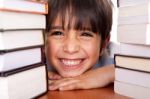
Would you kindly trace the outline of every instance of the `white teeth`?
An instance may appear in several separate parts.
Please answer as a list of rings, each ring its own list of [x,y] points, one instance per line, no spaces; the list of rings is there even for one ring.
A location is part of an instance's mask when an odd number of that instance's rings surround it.
[[[62,60],[63,64],[67,65],[68,66],[74,66],[80,64],[81,60]]]

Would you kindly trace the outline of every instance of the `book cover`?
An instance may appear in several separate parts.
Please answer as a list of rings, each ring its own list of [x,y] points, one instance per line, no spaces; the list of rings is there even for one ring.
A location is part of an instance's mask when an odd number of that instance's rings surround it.
[[[0,0],[0,10],[7,11],[23,12],[31,13],[42,14],[47,14],[48,12],[48,5],[46,1],[44,2],[45,1],[41,1],[37,0],[39,1],[35,0]]]
[[[116,67],[115,70],[115,80],[118,81],[131,84],[137,85],[150,88],[150,73],[137,71],[136,70],[132,70],[123,68]]]
[[[115,93],[119,93],[118,94],[130,97],[134,99],[149,99],[150,96],[149,92],[150,94],[150,88],[139,86],[132,84],[122,82],[116,81],[114,83],[114,89]]]
[[[31,48],[19,50],[15,50],[7,52],[1,52],[0,55],[0,72],[2,72],[9,71],[14,69],[19,68],[30,65],[38,63],[41,63],[42,61],[43,56],[42,55],[41,47],[37,47],[35,48]]]
[[[139,44],[150,45],[150,38],[149,40],[150,34],[150,24],[137,24],[133,25],[120,25],[118,26],[117,37],[118,42],[132,44]]]
[[[7,50],[19,49],[24,48],[35,46],[37,46],[44,45],[43,32],[43,30],[17,30],[15,31],[0,31],[0,51]]]
[[[0,11],[0,29],[1,31],[8,30],[12,30],[27,29],[45,29],[46,27],[46,16],[44,15],[39,14],[27,13],[16,12],[6,11]]]
[[[47,76],[46,69],[45,65],[38,66],[36,65],[35,64],[34,68],[29,68],[31,69],[26,70],[13,74],[9,75],[6,77],[0,77],[0,97],[3,99],[29,99],[34,98],[46,92],[47,90]]]
[[[131,69],[139,71],[146,72],[150,73],[150,64],[149,66],[150,62],[150,57],[133,56],[120,54],[115,54],[114,60],[115,64],[116,67],[120,67],[128,69]]]

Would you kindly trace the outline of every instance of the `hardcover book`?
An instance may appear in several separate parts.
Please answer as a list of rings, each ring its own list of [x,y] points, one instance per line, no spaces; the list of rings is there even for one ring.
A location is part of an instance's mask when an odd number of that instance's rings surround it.
[[[32,48],[21,50],[12,51],[6,52],[1,52],[0,55],[0,72],[2,72],[9,71],[14,69],[23,67],[25,66],[34,64],[42,62],[42,52],[40,47],[36,47],[38,48]]]
[[[149,40],[150,34],[150,24],[136,24],[134,25],[119,25],[118,28],[117,36],[118,42],[125,43],[135,44],[139,44],[150,45],[150,38]]]
[[[0,11],[0,28],[1,32],[3,30],[12,30],[27,29],[45,29],[46,25],[46,17],[45,15],[30,13],[15,12],[9,11]]]
[[[118,53],[125,55],[138,56],[146,57],[150,57],[150,45],[146,45],[136,44],[132,44],[120,43],[119,47],[118,48]]]
[[[15,30],[17,31],[13,30],[15,31],[0,31],[0,51],[7,50],[12,50],[17,49],[21,48],[19,49],[35,46],[44,45],[43,32],[42,30]]]
[[[150,10],[150,1],[149,3],[145,3],[137,5],[131,6],[120,7],[118,8],[119,10],[119,15],[118,13],[119,18],[118,19],[118,23],[119,25],[128,24],[139,24],[146,23],[146,24],[150,23],[150,12],[149,14]]]
[[[24,70],[16,73],[11,73],[11,74],[4,77],[2,76],[0,76],[0,95],[1,99],[29,99],[33,98],[32,99],[46,92],[47,90],[47,78],[46,69],[45,65],[39,64],[41,65],[36,65],[24,68]]]
[[[149,17],[149,12],[150,8],[149,10],[150,2],[148,3],[141,4],[139,5],[129,6],[123,7],[119,7],[119,17],[126,17],[135,16],[139,16],[148,15]]]
[[[139,86],[132,84],[122,82],[116,81],[114,83],[114,91],[119,94],[122,95],[130,97],[134,99],[149,99],[150,96],[149,92],[150,94],[150,88]]]
[[[115,54],[114,60],[115,62],[115,66],[124,68],[134,70],[146,72],[149,72],[150,74],[150,65],[149,67],[150,61],[150,57],[144,57],[138,56],[140,57],[136,56],[125,55],[119,54]]]
[[[150,0],[118,0],[119,6],[120,7],[130,6],[139,5],[145,3],[149,3],[150,1]]]
[[[47,8],[48,4],[45,2],[40,2],[40,0],[36,1],[38,0],[0,0],[0,10],[12,11],[23,12],[33,13],[46,14],[48,13],[48,6]]]
[[[116,67],[115,70],[115,80],[118,81],[126,83],[128,83],[141,86],[150,88],[150,71],[149,73],[147,72],[142,72],[135,70],[131,69],[133,70],[129,69],[126,69],[118,67]]]

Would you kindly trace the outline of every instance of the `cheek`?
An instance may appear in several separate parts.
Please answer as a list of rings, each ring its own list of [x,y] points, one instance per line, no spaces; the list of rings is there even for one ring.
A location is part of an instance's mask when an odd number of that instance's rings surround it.
[[[96,60],[98,56],[99,58],[100,50],[100,43],[97,39],[96,41],[90,42],[88,44],[84,45],[84,49],[90,58],[91,57],[95,59],[96,57]],[[87,45],[88,45],[88,46],[87,47]]]
[[[46,54],[49,59],[53,57],[55,57],[53,56],[57,53],[58,49],[56,42],[55,42],[51,40],[47,40],[46,45]]]
[[[88,56],[92,58],[92,59],[96,59],[95,58],[97,59],[99,57],[99,53],[100,49],[99,46],[95,46],[91,45],[91,47],[89,44],[89,46],[85,48],[85,49],[88,54]]]

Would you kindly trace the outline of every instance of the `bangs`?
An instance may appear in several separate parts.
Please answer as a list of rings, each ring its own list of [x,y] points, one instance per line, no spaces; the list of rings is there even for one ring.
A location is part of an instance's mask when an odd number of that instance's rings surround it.
[[[82,1],[74,0],[68,0],[67,4],[66,2],[62,0],[64,2],[60,3],[62,5],[57,5],[57,7],[52,9],[50,16],[51,14],[51,17],[49,21],[49,31],[52,25],[54,21],[55,23],[56,18],[59,16],[61,20],[62,27],[64,28],[67,23],[67,29],[71,29],[72,28],[76,30],[87,30],[91,31],[95,33],[99,32],[98,27],[97,28],[98,24],[97,17],[95,16],[97,16],[93,8],[93,6],[96,6],[89,3],[85,1],[87,0],[80,0]],[[71,3],[68,3],[69,2]]]
[[[58,16],[59,17],[63,28],[67,28],[68,29],[72,28],[76,30],[89,30],[95,33],[99,33],[102,37],[103,40],[109,36],[112,24],[112,9],[109,2],[106,0],[48,0],[49,4],[49,11],[47,16],[46,17],[46,30],[48,33],[51,29],[52,25],[56,20]]]

